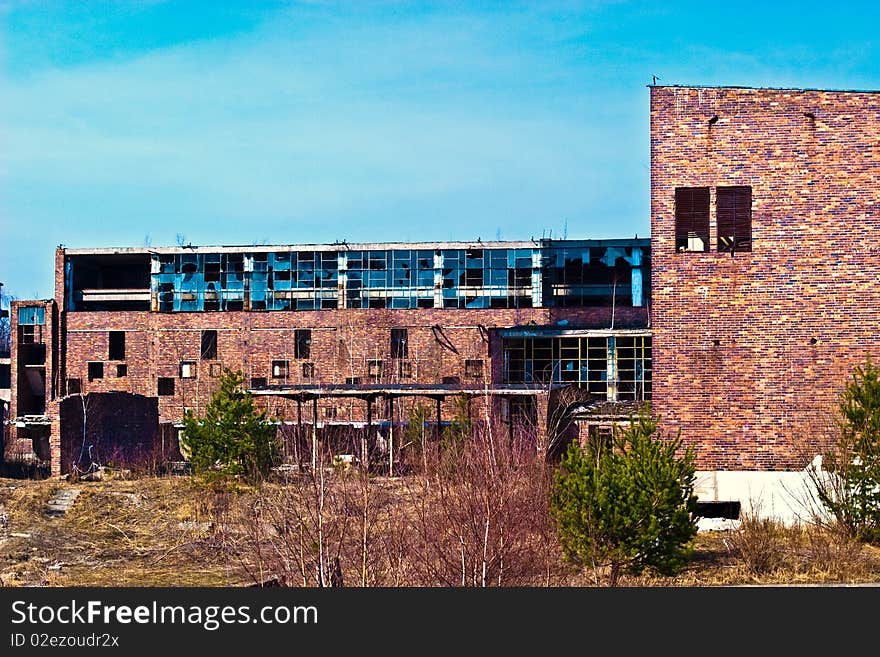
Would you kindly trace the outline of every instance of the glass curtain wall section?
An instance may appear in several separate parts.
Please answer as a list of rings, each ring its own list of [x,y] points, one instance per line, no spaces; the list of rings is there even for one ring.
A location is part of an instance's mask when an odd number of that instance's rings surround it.
[[[532,249],[477,249],[442,250],[442,303],[444,308],[532,308]]]
[[[642,401],[651,399],[651,336],[609,336],[569,337],[541,337],[505,338],[502,345],[503,383],[544,383],[573,384],[585,389],[593,396],[615,401],[629,400]]]
[[[156,255],[153,269],[158,299],[158,310],[179,312],[213,310],[243,310],[245,297],[245,258],[243,253],[203,254]]]
[[[642,271],[644,255],[642,247],[620,246],[597,247],[593,246],[555,246],[542,249],[544,297],[544,305],[560,307],[626,305],[641,306],[644,296]]]
[[[340,308],[467,308],[472,309],[529,308],[536,304],[551,307],[611,305],[641,305],[648,296],[649,268],[648,250],[638,246],[597,246],[555,243],[528,248],[388,249],[378,250],[295,250],[287,251],[161,254],[152,256],[152,289],[157,310],[168,312],[227,310],[314,310]]]

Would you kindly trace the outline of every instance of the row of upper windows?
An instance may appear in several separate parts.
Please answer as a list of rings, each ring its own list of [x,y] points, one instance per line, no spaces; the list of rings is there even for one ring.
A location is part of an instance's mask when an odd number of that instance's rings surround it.
[[[390,333],[390,349],[392,358],[408,358],[408,330],[404,328],[391,328]],[[108,331],[108,360],[115,361],[126,360],[126,348],[125,331]],[[295,329],[293,342],[294,350],[294,358],[299,359],[310,359],[312,335],[311,329]],[[218,347],[217,330],[201,330],[200,357],[205,360],[216,360],[218,356]],[[99,361],[94,361],[95,369],[100,364],[103,368],[103,363]],[[93,377],[90,373],[90,378],[101,378],[103,374]]]
[[[731,253],[752,250],[752,188],[748,186],[724,186],[715,188],[715,201],[717,232],[717,251]],[[710,240],[710,187],[677,187],[675,191],[675,252],[703,252],[709,250]]]
[[[374,359],[366,361],[366,374],[368,382],[379,383],[388,373],[383,360]],[[466,359],[464,371],[466,379],[482,379],[484,374],[484,361],[480,359]],[[273,360],[271,364],[271,378],[284,380],[290,378],[290,360]],[[175,394],[175,377],[157,377],[157,396],[170,396]],[[196,378],[197,361],[180,361],[178,378],[183,379]],[[88,381],[103,379],[105,375],[104,363],[100,361],[88,362]],[[407,360],[397,360],[396,374],[401,379],[413,378],[412,363]],[[67,378],[67,395],[82,394],[82,378]],[[315,364],[311,362],[302,362],[302,380],[310,380],[315,378]],[[249,381],[252,388],[265,387],[268,383],[268,377],[254,377]],[[218,363],[210,363],[208,370],[209,377],[219,377],[222,366]],[[119,363],[116,367],[116,378],[125,378],[128,374],[127,366]],[[346,377],[346,384],[359,386],[363,381],[360,376]],[[443,377],[445,383],[451,377]]]

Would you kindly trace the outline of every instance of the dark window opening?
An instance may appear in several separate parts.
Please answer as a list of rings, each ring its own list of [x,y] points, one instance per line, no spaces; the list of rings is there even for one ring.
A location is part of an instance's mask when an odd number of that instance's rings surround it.
[[[295,332],[295,358],[300,359],[307,359],[310,357],[311,331],[310,329],[297,329]]]
[[[42,333],[42,326],[38,325],[19,325],[19,342],[22,344],[40,344],[43,342]]]
[[[125,360],[125,331],[109,331],[109,347],[108,360]]]
[[[104,362],[88,362],[88,380],[91,381],[97,379],[102,379],[104,375]]]
[[[305,379],[310,379],[314,377],[314,363],[310,362],[306,362],[302,364],[302,377]]]
[[[731,186],[716,188],[716,212],[718,228],[718,238],[717,251],[724,252],[751,251],[751,218],[752,190],[750,186]]]
[[[327,419],[335,419],[337,416],[337,407],[333,406],[329,406],[324,408],[324,417]]]
[[[208,360],[216,359],[218,351],[218,335],[216,330],[203,330],[201,334],[201,358]]]
[[[345,381],[347,385],[360,385],[361,381],[361,377],[346,377]]]
[[[289,361],[285,360],[272,360],[272,378],[277,378],[284,379],[288,378],[289,374]]]
[[[374,382],[378,382],[382,378],[383,372],[383,360],[367,360],[367,369],[368,375]]]
[[[391,357],[397,359],[404,358],[408,358],[408,331],[404,328],[391,328]]]
[[[410,361],[405,360],[401,360],[399,363],[399,370],[398,370],[400,378],[412,378],[412,366]]]
[[[117,364],[116,369],[116,374],[117,378],[122,378],[127,376],[127,364]]]
[[[478,379],[483,377],[483,360],[479,359],[467,359],[465,362],[465,373],[466,377]]]
[[[77,394],[81,394],[82,390],[82,380],[79,378],[67,378],[67,394],[70,395]]]
[[[675,247],[677,252],[700,252],[708,250],[709,240],[709,205],[710,195],[708,187],[680,187],[675,189],[675,235],[676,243]]]
[[[461,378],[457,376],[443,376],[442,379],[442,384],[447,385],[461,385]]]
[[[175,392],[175,382],[174,378],[168,377],[159,377],[158,382],[157,391],[159,396],[172,396]]]
[[[697,501],[695,515],[702,518],[716,518],[736,520],[740,518],[741,504],[739,501]]]
[[[259,388],[267,386],[267,377],[252,377],[251,380],[251,388]]]

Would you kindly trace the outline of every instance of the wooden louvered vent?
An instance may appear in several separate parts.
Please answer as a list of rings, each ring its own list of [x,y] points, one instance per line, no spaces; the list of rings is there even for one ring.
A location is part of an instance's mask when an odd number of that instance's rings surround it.
[[[716,188],[716,209],[718,229],[718,243],[717,248],[719,252],[736,252],[751,251],[752,238],[751,233],[751,224],[752,188],[748,186],[728,186]]]
[[[708,251],[709,239],[709,202],[710,196],[708,187],[681,187],[675,189],[675,224],[676,252],[698,251]]]

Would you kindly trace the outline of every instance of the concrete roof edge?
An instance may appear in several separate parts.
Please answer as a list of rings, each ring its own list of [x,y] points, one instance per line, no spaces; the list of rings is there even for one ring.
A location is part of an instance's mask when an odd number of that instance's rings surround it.
[[[740,90],[769,91],[802,91],[832,93],[876,94],[880,94],[880,90],[862,89],[826,88],[800,87],[783,87],[732,85],[700,85],[678,84],[674,85],[652,84],[648,84],[648,88],[696,89]]]
[[[628,238],[576,239],[539,239],[524,241],[449,241],[427,242],[395,242],[308,244],[248,245],[202,245],[163,247],[113,247],[91,248],[63,248],[64,255],[141,255],[152,254],[274,252],[283,251],[400,250],[471,249],[475,248],[494,249],[508,248],[519,249],[534,248],[543,245],[601,246],[628,245],[650,245],[650,237],[638,238]]]

